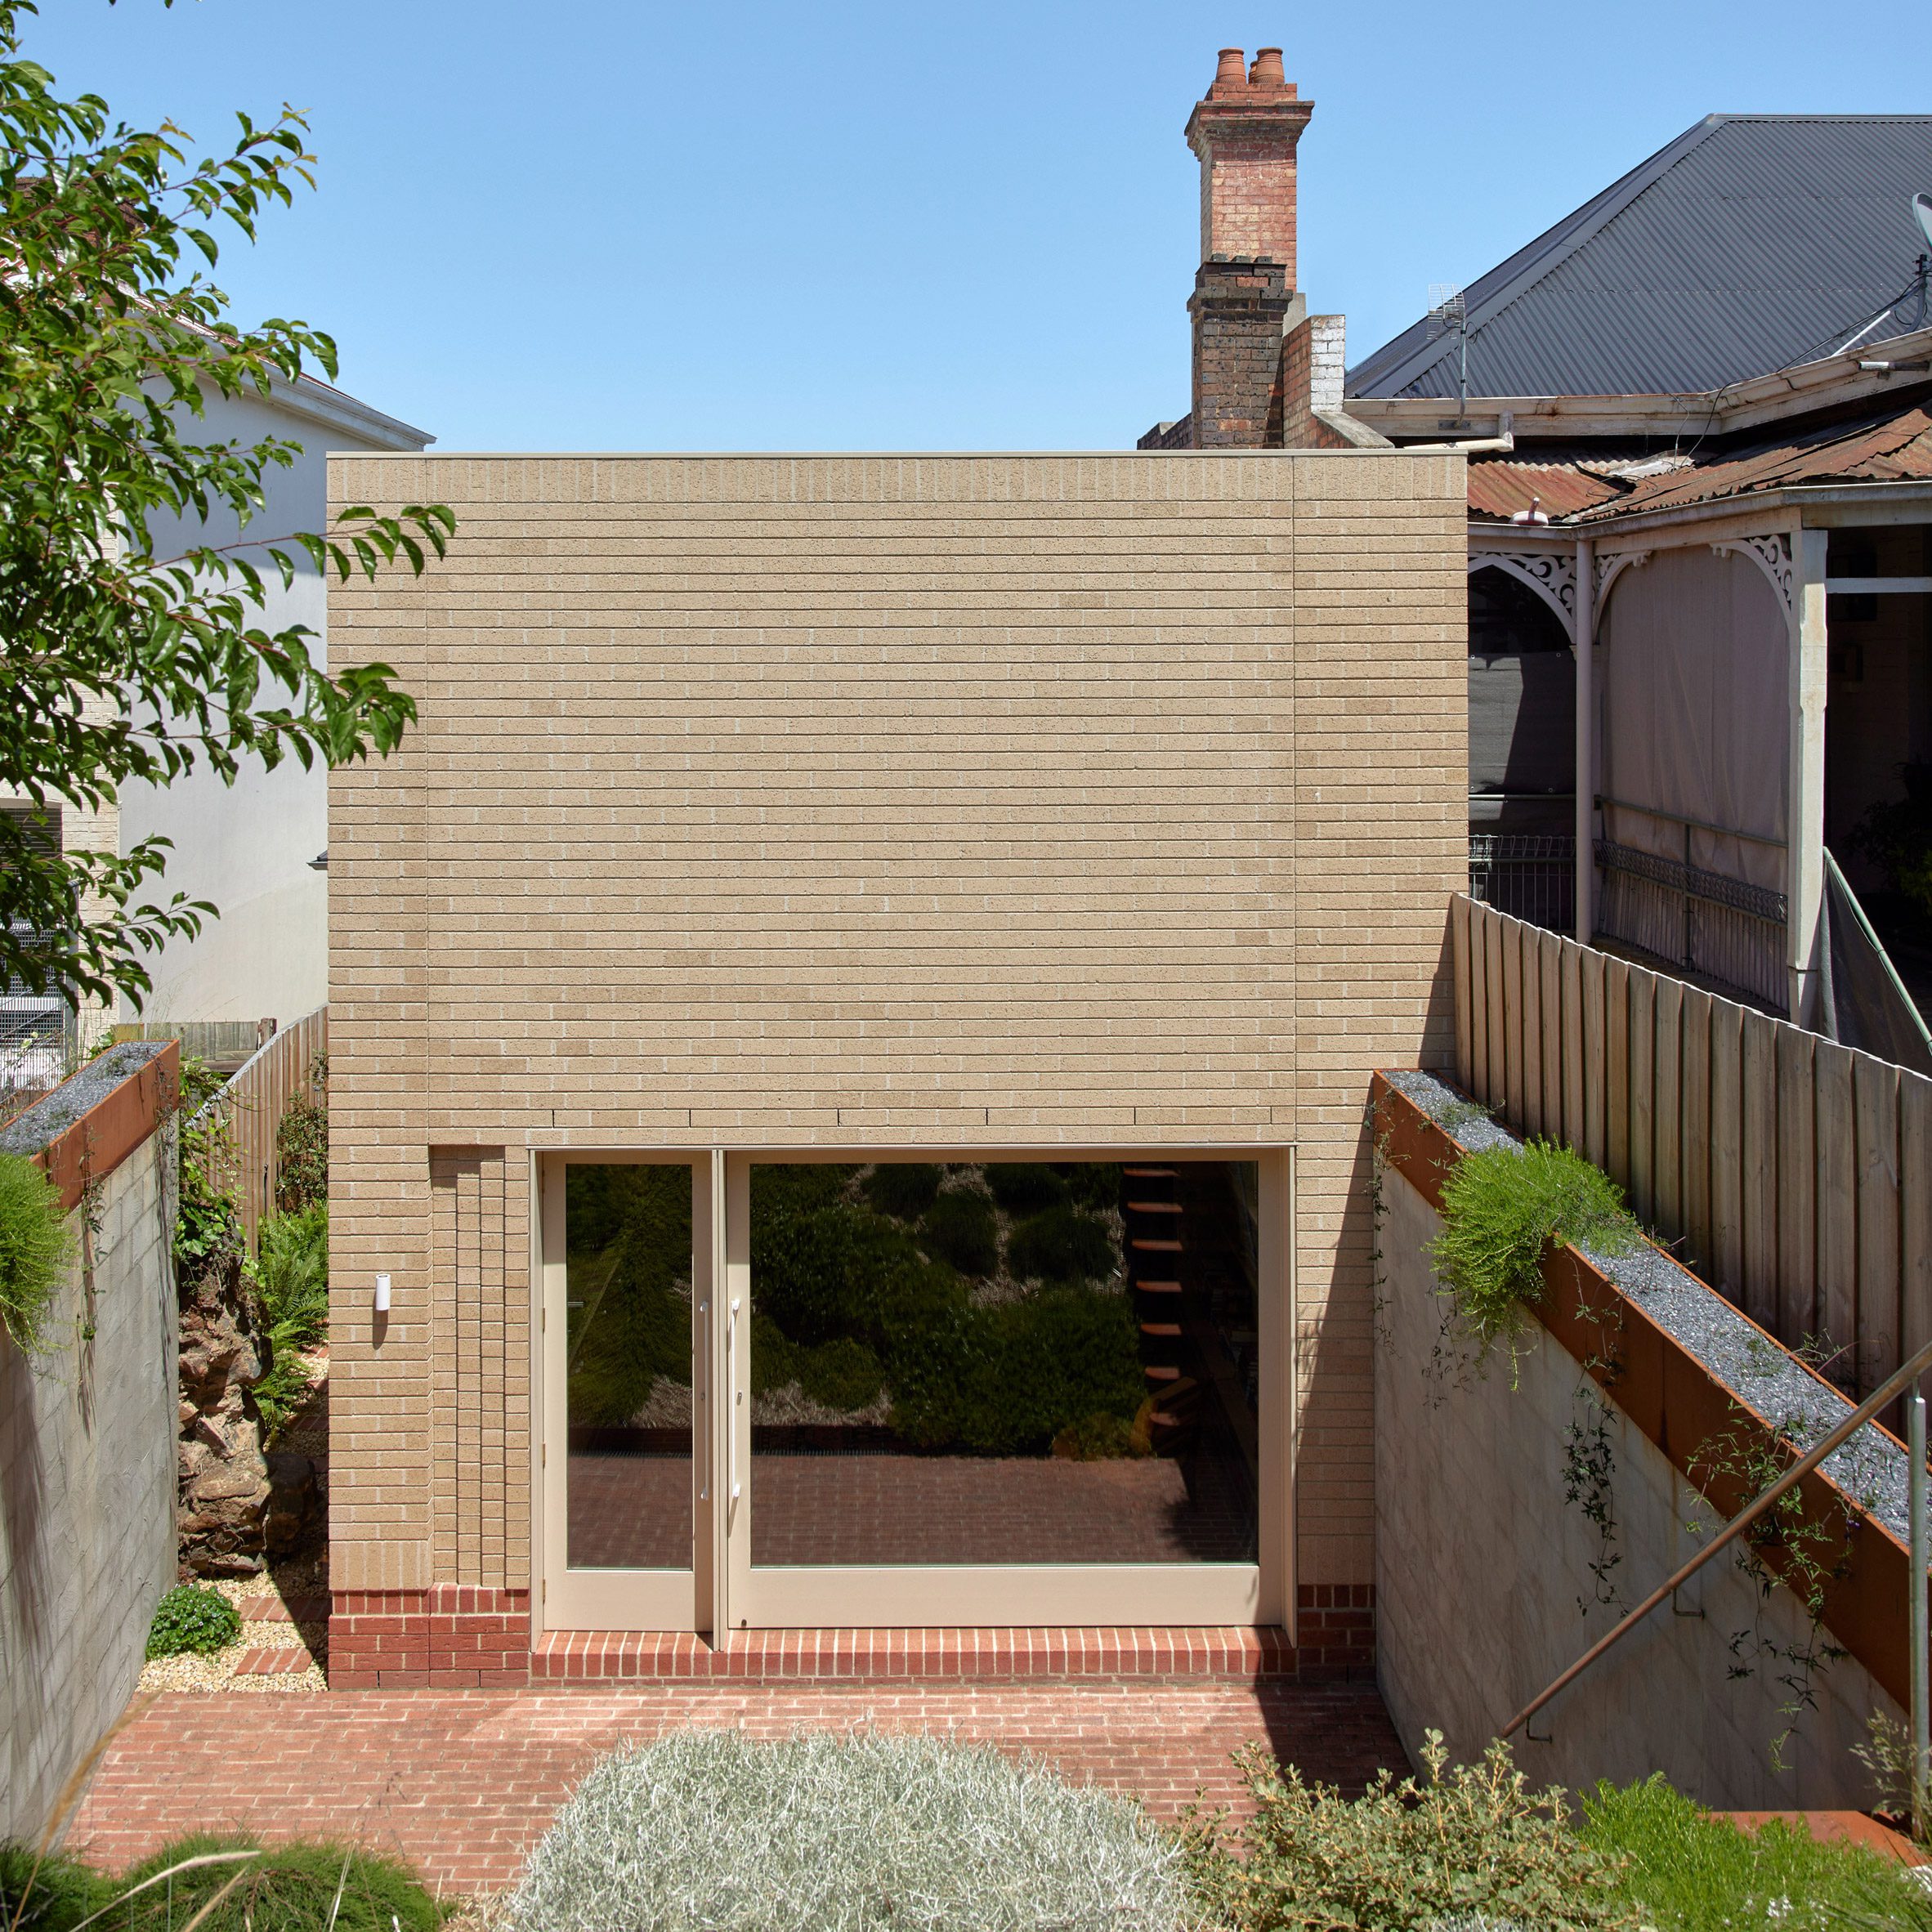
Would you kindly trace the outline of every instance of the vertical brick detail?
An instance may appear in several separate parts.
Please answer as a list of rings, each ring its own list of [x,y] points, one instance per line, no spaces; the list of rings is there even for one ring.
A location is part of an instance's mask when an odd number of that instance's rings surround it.
[[[1277,263],[1246,258],[1203,262],[1188,306],[1192,322],[1192,427],[1196,449],[1257,449],[1280,442],[1276,391],[1281,369],[1282,324],[1290,303],[1285,271]],[[1272,415],[1277,433],[1270,436]]]
[[[503,1589],[528,1581],[528,1267],[516,1265],[528,1245],[516,1239],[521,1219],[503,1148],[430,1150],[432,1324],[432,1383],[434,1572],[440,1582]]]

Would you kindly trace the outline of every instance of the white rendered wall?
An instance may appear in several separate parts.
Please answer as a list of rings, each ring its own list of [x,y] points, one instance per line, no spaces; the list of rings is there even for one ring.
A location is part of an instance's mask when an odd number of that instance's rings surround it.
[[[1431,1361],[1442,1329],[1436,1278],[1422,1250],[1441,1230],[1441,1218],[1400,1174],[1381,1166],[1380,1288],[1375,1353],[1378,1679],[1394,1724],[1413,1759],[1428,1727],[1440,1729],[1456,1760],[1477,1758],[1493,1734],[1697,1547],[1687,1523],[1711,1524],[1714,1513],[1653,1444],[1617,1411],[1609,1412],[1620,1604],[1599,1604],[1590,1564],[1600,1554],[1599,1532],[1565,1496],[1565,1437],[1572,1420],[1587,1415],[1576,1362],[1537,1328],[1513,1389],[1506,1357],[1481,1379],[1444,1379]],[[1694,1800],[1717,1809],[1868,1809],[1876,1796],[1850,1746],[1866,1741],[1868,1711],[1903,1715],[1859,1663],[1847,1656],[1813,1675],[1814,1706],[1798,1716],[1778,1769],[1770,1747],[1787,1726],[1775,1662],[1733,1679],[1733,1634],[1754,1629],[1782,1646],[1802,1644],[1809,1626],[1795,1598],[1780,1587],[1763,1601],[1731,1558],[1721,1555],[1530,1723],[1535,1742],[1516,1741],[1516,1760],[1534,1783],[1586,1789],[1603,1778],[1623,1784],[1658,1770]]]
[[[129,784],[120,794],[120,834],[123,853],[145,836],[164,835],[174,843],[161,893],[212,901],[221,914],[195,941],[175,940],[148,962],[154,986],[138,1015],[123,1001],[121,1018],[154,1021],[248,1021],[270,1016],[285,1024],[327,1002],[327,874],[311,869],[328,843],[326,769],[305,770],[292,758],[270,772],[252,760],[230,786],[201,768],[164,789]],[[327,452],[397,447],[307,420],[271,400],[209,398],[205,417],[184,431],[195,441],[254,442],[269,436],[303,445],[293,468],[271,467],[265,477],[268,505],[249,525],[248,534],[265,540],[325,528]],[[271,633],[302,622],[317,634],[310,648],[325,663],[326,597],[324,582],[303,559],[288,589],[272,578],[260,622]],[[203,533],[155,525],[157,556],[165,557],[200,541],[229,544],[239,534],[233,517],[219,518]]]

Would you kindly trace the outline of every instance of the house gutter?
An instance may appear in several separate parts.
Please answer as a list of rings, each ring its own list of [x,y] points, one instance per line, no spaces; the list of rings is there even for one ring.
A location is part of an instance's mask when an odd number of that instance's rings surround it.
[[[1449,441],[1398,445],[1405,454],[1511,454],[1515,449],[1512,412],[1505,409],[1499,417],[1498,432],[1494,436]]]

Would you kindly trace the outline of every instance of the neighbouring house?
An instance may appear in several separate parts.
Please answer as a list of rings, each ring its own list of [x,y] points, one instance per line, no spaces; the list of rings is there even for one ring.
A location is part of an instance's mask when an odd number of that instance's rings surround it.
[[[1469,458],[1470,828],[1474,889],[1523,915],[1600,941],[1927,1072],[1932,1050],[1893,966],[1932,1004],[1932,931],[1858,846],[1864,813],[1905,796],[1905,767],[1932,756],[1932,328],[1927,280],[1932,116],[1712,115],[1348,373],[1349,417],[1403,447],[1462,446]]]
[[[327,998],[327,776],[289,758],[271,772],[251,759],[230,785],[203,767],[163,788],[131,783],[114,804],[98,812],[50,806],[47,834],[78,847],[129,849],[148,836],[167,836],[173,847],[162,889],[213,901],[222,914],[194,941],[175,941],[150,962],[154,986],[139,1013],[124,1000],[116,1011],[86,1010],[79,1019],[85,1034],[123,1022],[171,1034],[190,1026],[194,1040],[253,1039],[260,1020],[283,1024],[323,1006]],[[432,438],[316,378],[276,379],[268,396],[211,397],[191,433],[208,442],[277,438],[299,446],[293,464],[266,472],[266,504],[248,529],[265,544],[297,531],[322,530],[326,511],[326,460],[331,451],[421,450]],[[16,986],[0,999],[0,1080],[14,1086],[45,1085],[69,1061],[73,1019],[58,993],[35,996]],[[304,557],[289,587],[269,574],[261,620],[271,630],[302,622],[314,630],[326,662],[327,584]],[[163,556],[199,543],[233,543],[241,533],[225,512],[204,525],[155,530]]]

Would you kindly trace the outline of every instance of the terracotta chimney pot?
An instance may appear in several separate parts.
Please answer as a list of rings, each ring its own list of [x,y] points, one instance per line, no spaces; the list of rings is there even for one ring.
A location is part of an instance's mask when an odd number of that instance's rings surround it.
[[[1223,98],[1240,96],[1247,85],[1244,50],[1238,48],[1224,48],[1219,51],[1218,70],[1209,95],[1209,98]]]
[[[1259,50],[1248,77],[1250,87],[1281,89],[1286,86],[1281,49],[1265,47]]]

